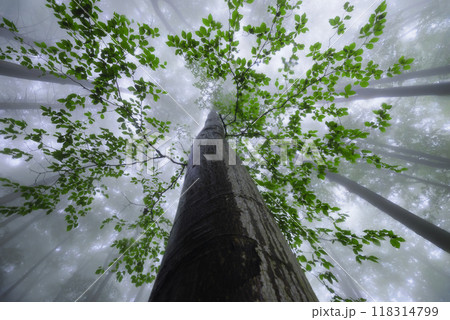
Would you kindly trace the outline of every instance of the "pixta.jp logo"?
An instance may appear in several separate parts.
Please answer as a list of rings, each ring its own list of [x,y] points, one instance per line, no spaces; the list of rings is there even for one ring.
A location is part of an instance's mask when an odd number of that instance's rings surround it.
[[[170,162],[169,157],[173,157],[173,146],[171,142],[173,142],[173,137],[164,136],[159,133],[144,133],[137,134],[133,139],[129,139],[126,144],[126,163],[133,166],[136,170],[141,171],[147,170],[148,173],[157,170],[161,168]]]
[[[288,165],[289,161],[293,161],[293,165],[300,165],[306,161],[313,162],[322,165],[326,165],[318,147],[312,139],[300,142],[290,139],[270,140],[271,151],[279,155],[280,159],[280,164],[284,165]],[[236,140],[228,140],[228,150],[224,151],[225,145],[223,139],[195,139],[193,143],[193,165],[200,165],[203,156],[207,161],[225,161],[230,165],[236,165],[237,161],[237,156],[235,150],[238,144]],[[261,163],[266,162],[261,151],[265,141],[261,141],[246,139],[242,139],[240,142],[244,152],[240,152],[243,157],[242,162],[245,165],[256,162]],[[215,146],[209,149],[208,153],[201,152],[201,146]],[[289,150],[296,150],[294,159],[289,159],[288,154]]]

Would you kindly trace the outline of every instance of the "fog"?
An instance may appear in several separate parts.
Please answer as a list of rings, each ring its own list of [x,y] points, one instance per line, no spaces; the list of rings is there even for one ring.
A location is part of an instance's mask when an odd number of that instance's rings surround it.
[[[450,61],[450,2],[445,0],[418,1],[401,0],[388,2],[388,21],[385,31],[375,49],[364,53],[385,67],[403,56],[416,58],[409,72],[436,69],[432,72],[372,82],[366,91],[357,92],[357,99],[337,101],[348,104],[350,116],[341,121],[351,126],[364,122],[369,111],[385,102],[392,105],[392,126],[384,133],[378,132],[360,144],[364,148],[373,148],[385,161],[407,167],[408,171],[398,174],[362,163],[342,164],[340,173],[444,230],[450,231],[449,207],[450,125],[449,69]],[[139,186],[128,184],[126,177],[101,181],[109,187],[110,198],[97,195],[90,213],[80,218],[78,227],[67,232],[63,209],[70,202],[62,201],[50,216],[38,211],[26,216],[0,217],[0,301],[147,301],[152,287],[150,283],[136,288],[127,275],[120,283],[111,271],[101,276],[95,273],[99,266],[106,267],[118,254],[111,245],[117,238],[137,236],[140,230],[124,230],[121,234],[110,224],[101,229],[102,221],[112,216],[131,220],[142,213],[144,192]],[[340,281],[333,287],[340,296],[371,301],[450,301],[450,255],[340,185],[329,180],[313,179],[314,189],[321,198],[348,215],[346,226],[356,231],[383,229],[393,230],[406,240],[398,250],[387,243],[368,247],[367,252],[380,258],[379,263],[368,262],[356,263],[351,249],[325,242],[324,247],[335,265],[334,272]],[[155,82],[168,93],[157,101],[151,101],[152,111],[162,120],[171,120],[171,130],[166,139],[174,143],[175,153],[182,154],[189,150],[193,138],[201,129],[211,106],[211,98],[195,85],[197,81],[181,57],[165,44],[168,34],[194,31],[211,12],[216,20],[226,23],[228,12],[224,1],[138,0],[127,1],[109,0],[98,3],[107,18],[115,12],[160,29],[162,36],[153,40],[159,57],[167,61],[167,69],[139,70],[137,75]],[[57,100],[82,89],[73,85],[15,78],[3,73],[0,77],[0,118],[24,119],[31,125],[51,131],[55,128],[41,114],[40,105],[58,106]],[[356,38],[361,27],[380,1],[354,1],[355,9],[350,27],[342,37],[333,33],[328,22],[346,1],[306,0],[300,9],[308,14],[308,31],[304,40],[307,47],[317,41],[339,48]],[[53,43],[66,37],[43,0],[5,0],[0,3],[0,15],[14,22],[25,41]],[[25,185],[53,184],[55,177],[45,172],[45,156],[41,155],[28,162],[0,154],[0,176]],[[332,296],[316,278],[321,270],[312,269],[307,275],[320,301],[329,301]],[[165,217],[173,221],[181,188],[168,192]],[[23,200],[6,187],[0,187],[0,205],[20,204]],[[232,86],[226,83],[211,84],[211,92],[226,99],[234,94]],[[264,6],[270,0],[261,0],[245,17],[250,20],[265,17]],[[19,143],[31,152],[36,151],[30,141],[18,140],[12,141],[1,138],[1,147],[16,147]],[[275,79],[282,59],[259,68]],[[109,112],[101,126],[117,131],[117,115]],[[0,34],[0,46],[16,45],[9,33],[3,29]],[[176,170],[170,163],[163,166],[161,179],[168,179]],[[306,62],[295,67],[299,77],[311,66]],[[247,38],[245,32],[240,32],[237,37],[245,49]],[[408,94],[401,93],[399,87],[418,86]],[[95,107],[89,106],[84,110],[73,113],[76,119]],[[101,129],[92,125],[87,132],[96,133]],[[130,80],[122,79],[120,86],[126,88]],[[149,269],[154,262],[146,261],[144,268]],[[315,126],[312,122],[303,126]]]

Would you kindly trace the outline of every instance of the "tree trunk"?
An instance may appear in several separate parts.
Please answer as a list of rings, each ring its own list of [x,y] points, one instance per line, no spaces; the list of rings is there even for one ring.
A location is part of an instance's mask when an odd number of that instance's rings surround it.
[[[0,37],[1,37],[8,40],[12,40],[17,41],[13,38],[16,36],[17,36],[23,39],[25,43],[30,44],[34,43],[34,41],[30,38],[26,36],[19,34],[14,33],[5,28],[0,28]]]
[[[44,219],[42,218],[47,217],[47,215],[41,213],[33,214],[33,218],[25,223],[21,223],[23,224],[12,231],[6,236],[0,238],[0,247],[5,247],[6,244],[13,239],[19,236],[23,236],[23,232],[27,230],[30,227],[36,222],[39,220]]]
[[[60,242],[54,247],[30,268],[29,268],[27,272],[22,275],[17,281],[9,287],[0,293],[0,301],[7,301],[9,300],[8,296],[12,290],[13,291],[16,288],[34,271],[45,262],[48,257],[55,252],[58,247],[62,246],[65,242],[71,238],[71,236],[67,236],[64,240]],[[11,301],[16,301],[16,299],[12,299]]]
[[[396,75],[391,78],[387,77],[382,79],[376,80],[370,82],[371,85],[376,85],[384,83],[400,82],[406,80],[433,76],[449,74],[450,72],[450,65],[442,66],[418,71],[414,71],[405,73],[398,75]]]
[[[4,206],[4,205],[13,201],[23,196],[21,192],[13,192],[0,197],[0,206]],[[47,178],[45,178],[38,182],[33,184],[32,186],[45,185],[49,185],[54,183],[59,179],[60,175],[56,174]]]
[[[149,301],[318,301],[298,263],[246,169],[238,162],[235,166],[229,159],[230,153],[234,155],[224,138],[224,131],[217,113],[212,111],[197,139],[217,139],[220,143],[224,142],[223,159],[216,161],[207,161],[203,154],[215,153],[213,145],[203,149],[200,164],[194,165],[192,151],[190,158],[176,217],[162,264],[154,285]]]
[[[407,210],[399,206],[385,198],[349,179],[335,173],[327,172],[326,177],[330,180],[338,183],[346,188],[346,189],[362,198],[371,204],[387,214],[410,229],[446,252],[450,253],[450,233],[419,217]]]
[[[15,101],[13,102],[0,102],[0,110],[36,110],[40,111],[41,106],[49,107],[53,109],[61,109],[65,108],[65,104],[61,103],[57,103],[35,102],[25,102]],[[100,110],[99,106],[91,105],[85,105],[83,109],[83,110],[90,111],[92,110],[96,111]]]
[[[397,171],[395,174],[406,178],[409,179],[415,180],[420,182],[426,184],[442,188],[450,190],[450,186],[438,182],[432,181],[425,179],[409,175],[401,173],[397,173]]]
[[[112,276],[116,274],[107,268],[110,266],[108,266],[115,254],[115,250],[112,250],[107,256],[103,265],[104,270],[109,270],[104,274],[101,280],[97,282],[94,286],[90,288],[88,292],[86,292],[85,297],[86,301],[92,301],[90,302],[100,301],[100,297],[101,293],[109,282],[112,277]]]
[[[176,14],[177,14],[180,21],[183,22],[188,29],[188,30],[192,30],[193,28],[186,20],[183,15],[180,11],[177,6],[172,3],[173,2],[169,0],[165,0],[166,3],[170,5]]]
[[[435,168],[444,169],[450,169],[450,162],[446,163],[442,162],[438,162],[416,157],[400,154],[394,152],[390,152],[379,150],[374,150],[373,149],[374,153],[389,157],[394,158],[405,160],[405,161],[423,165]]]
[[[93,85],[87,80],[72,80],[68,78],[60,78],[48,73],[43,75],[42,71],[35,69],[29,69],[26,67],[19,64],[4,61],[0,61],[0,75],[4,76],[24,79],[29,80],[40,81],[61,84],[77,85],[81,85],[87,88],[93,88]]]
[[[358,100],[362,100],[375,98],[396,97],[432,96],[439,96],[450,95],[450,82],[444,82],[432,84],[397,87],[389,88],[382,88],[378,89],[372,88],[355,88],[356,95],[352,96],[348,98],[338,98],[334,100],[335,103],[348,102]]]
[[[450,159],[443,157],[429,154],[424,152],[418,151],[403,147],[389,145],[387,144],[381,143],[374,141],[368,141],[367,143],[372,144],[370,145],[378,146],[400,152],[406,154],[408,154],[422,158],[423,158],[437,162],[441,162],[445,164],[450,164]]]
[[[41,111],[40,110],[41,105],[42,106],[49,107],[53,109],[60,109],[65,107],[65,105],[61,103],[49,103],[27,102],[22,102],[18,101],[20,102],[0,102],[0,110],[21,110],[23,109],[28,110],[32,109]]]
[[[18,218],[21,217],[23,217],[17,214],[15,215],[11,215],[7,217],[4,218],[0,223],[0,228],[2,228],[4,227]]]
[[[150,0],[151,4],[156,14],[160,19],[161,21],[165,26],[169,32],[170,33],[175,34],[175,32],[170,23],[165,19],[164,15],[161,10],[158,3],[158,0]]]
[[[78,284],[81,277],[82,279],[88,270],[86,268],[93,258],[88,256],[81,265],[77,262],[78,266],[76,270],[72,274],[68,280],[64,281],[59,290],[56,294],[52,301],[53,302],[72,302],[76,299],[70,295],[72,287],[73,289],[74,284]],[[77,293],[73,293],[73,296],[79,296],[79,292],[75,292]],[[93,270],[90,270],[87,272],[91,272]]]
[[[147,284],[143,284],[140,288],[136,295],[134,299],[134,302],[141,302],[141,299],[145,299],[144,300],[148,297],[148,292],[147,294],[149,287],[148,289],[149,285]]]

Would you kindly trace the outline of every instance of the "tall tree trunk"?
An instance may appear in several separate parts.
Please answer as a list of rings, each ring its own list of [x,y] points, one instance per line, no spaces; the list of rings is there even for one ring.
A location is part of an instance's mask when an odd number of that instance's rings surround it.
[[[394,158],[401,159],[407,161],[435,168],[444,169],[450,169],[450,162],[446,163],[442,162],[438,162],[416,157],[401,154],[393,152],[389,152],[380,150],[373,150],[375,153],[389,157]]]
[[[22,193],[20,192],[13,192],[0,197],[0,206],[3,206],[8,203],[21,197],[22,197]],[[45,178],[38,182],[33,184],[32,186],[43,185],[48,185],[52,184],[56,182],[60,176],[61,175],[57,174],[46,178]]]
[[[100,301],[100,295],[102,291],[106,286],[109,282],[111,278],[111,277],[116,274],[110,270],[106,271],[107,274],[103,274],[102,278],[95,285],[91,287],[87,293],[85,295],[86,301],[90,301],[92,302],[96,301]],[[103,265],[104,270],[108,270],[108,264],[112,261],[115,254],[116,254],[114,250],[112,250],[107,256]]]
[[[60,109],[65,107],[65,105],[60,103],[49,103],[27,102],[20,102],[13,101],[15,102],[0,102],[0,110],[20,110],[24,109],[29,110],[29,109],[40,110],[41,105],[42,106],[50,107],[53,109]]]
[[[387,144],[381,143],[374,141],[368,141],[367,143],[372,144],[370,145],[378,146],[395,151],[416,156],[422,158],[423,158],[437,162],[441,162],[446,164],[450,164],[450,159],[448,158],[443,157],[429,154],[424,152],[418,151],[403,147],[389,145]]]
[[[193,28],[186,20],[183,15],[180,11],[177,6],[173,4],[171,0],[165,0],[166,3],[170,5],[176,14],[177,14],[180,21],[183,22],[188,29],[188,30],[192,30]]]
[[[355,88],[356,95],[352,96],[348,98],[338,98],[334,100],[335,103],[348,102],[358,100],[362,100],[375,98],[396,97],[403,97],[426,96],[439,96],[450,95],[450,82],[442,82],[433,84],[408,86],[388,88],[382,88],[378,89],[372,88]]]
[[[327,172],[326,177],[330,180],[338,183],[346,188],[346,189],[362,198],[371,204],[384,212],[416,233],[450,254],[450,233],[423,219],[415,215],[409,211],[399,206],[385,198],[366,188],[353,181],[335,173]]]
[[[43,75],[42,71],[35,69],[28,69],[27,67],[17,64],[0,60],[0,75],[4,76],[24,79],[29,80],[40,81],[61,84],[77,85],[81,85],[87,88],[93,88],[92,83],[87,80],[72,80],[68,78],[60,78],[48,73]]]
[[[176,217],[164,257],[150,297],[149,301],[318,301],[294,255],[276,224],[245,167],[238,162],[235,166],[229,160],[229,152],[233,154],[224,138],[224,130],[216,112],[212,111],[197,139],[216,139],[224,144],[223,157],[218,161],[207,161],[203,154],[216,152],[213,145],[203,149],[200,164],[194,165],[192,151],[190,158]]]
[[[64,244],[65,242],[71,238],[71,236],[67,236],[64,240],[60,242],[39,260],[25,273],[13,284],[9,287],[0,293],[0,301],[7,301],[4,299],[8,299],[8,294],[16,288],[34,271],[45,262],[48,257],[55,252],[57,248]]]
[[[438,182],[432,181],[409,175],[398,172],[399,173],[395,173],[395,174],[406,178],[409,179],[415,180],[423,183],[450,190],[450,186]]]
[[[165,26],[169,32],[170,33],[175,34],[175,32],[171,25],[167,20],[161,10],[159,6],[158,0],[150,0],[152,6],[157,16],[159,17],[161,21]]]
[[[102,291],[106,288],[107,284],[109,283],[111,279],[115,274],[115,273],[110,270],[109,270],[98,285],[98,286],[95,290],[87,299],[87,301],[89,301],[93,302],[102,301],[101,296]]]
[[[13,102],[0,102],[0,110],[23,110],[21,109],[30,110],[36,110],[40,111],[40,107],[42,106],[49,107],[53,109],[60,109],[65,108],[65,105],[61,103],[57,103],[35,102],[25,102],[15,101]],[[90,105],[85,105],[84,110],[88,111],[92,110],[96,110],[96,111],[100,109],[98,106]]]
[[[70,296],[70,290],[73,286],[79,282],[80,278],[84,278],[86,273],[86,268],[91,261],[93,257],[88,256],[81,265],[77,262],[79,265],[75,271],[72,274],[68,280],[64,281],[59,290],[56,294],[52,301],[53,302],[73,302],[78,295],[79,297],[79,291],[72,295],[76,297]],[[92,273],[92,270],[87,271]]]
[[[450,65],[442,66],[418,71],[414,71],[400,74],[401,75],[396,75],[391,78],[387,77],[382,79],[376,80],[370,82],[371,85],[376,85],[384,83],[400,82],[406,80],[433,76],[449,74],[450,72]]]
[[[23,224],[12,231],[8,233],[10,235],[0,238],[0,247],[4,247],[8,242],[17,237],[24,234],[22,233],[27,230],[30,227],[36,222],[39,220],[44,219],[42,218],[47,217],[47,215],[41,213],[33,214],[33,218],[25,223],[21,223]]]
[[[5,218],[0,222],[0,228],[1,228],[7,225],[15,220],[20,217],[22,217],[22,216],[15,214],[17,215],[12,215]]]
[[[21,197],[22,193],[20,192],[13,192],[8,194],[7,194],[1,197],[0,198],[0,206],[4,206],[4,205],[13,201]]]
[[[1,37],[8,40],[12,40],[16,41],[14,37],[17,36],[23,39],[25,43],[30,44],[34,43],[34,41],[30,38],[26,36],[21,34],[17,34],[12,32],[5,28],[0,28],[0,37]]]
[[[141,299],[146,299],[148,296],[148,289],[149,289],[147,284],[143,284],[140,288],[136,295],[134,299],[134,302],[141,302]]]

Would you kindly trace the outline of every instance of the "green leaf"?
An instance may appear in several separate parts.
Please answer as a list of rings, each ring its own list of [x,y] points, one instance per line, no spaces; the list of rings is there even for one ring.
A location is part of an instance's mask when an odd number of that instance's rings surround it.
[[[397,248],[400,248],[400,243],[397,239],[393,238],[390,239],[390,243],[393,247]]]
[[[369,86],[369,82],[365,81],[361,81],[360,84],[361,87],[365,87],[364,88]]]

